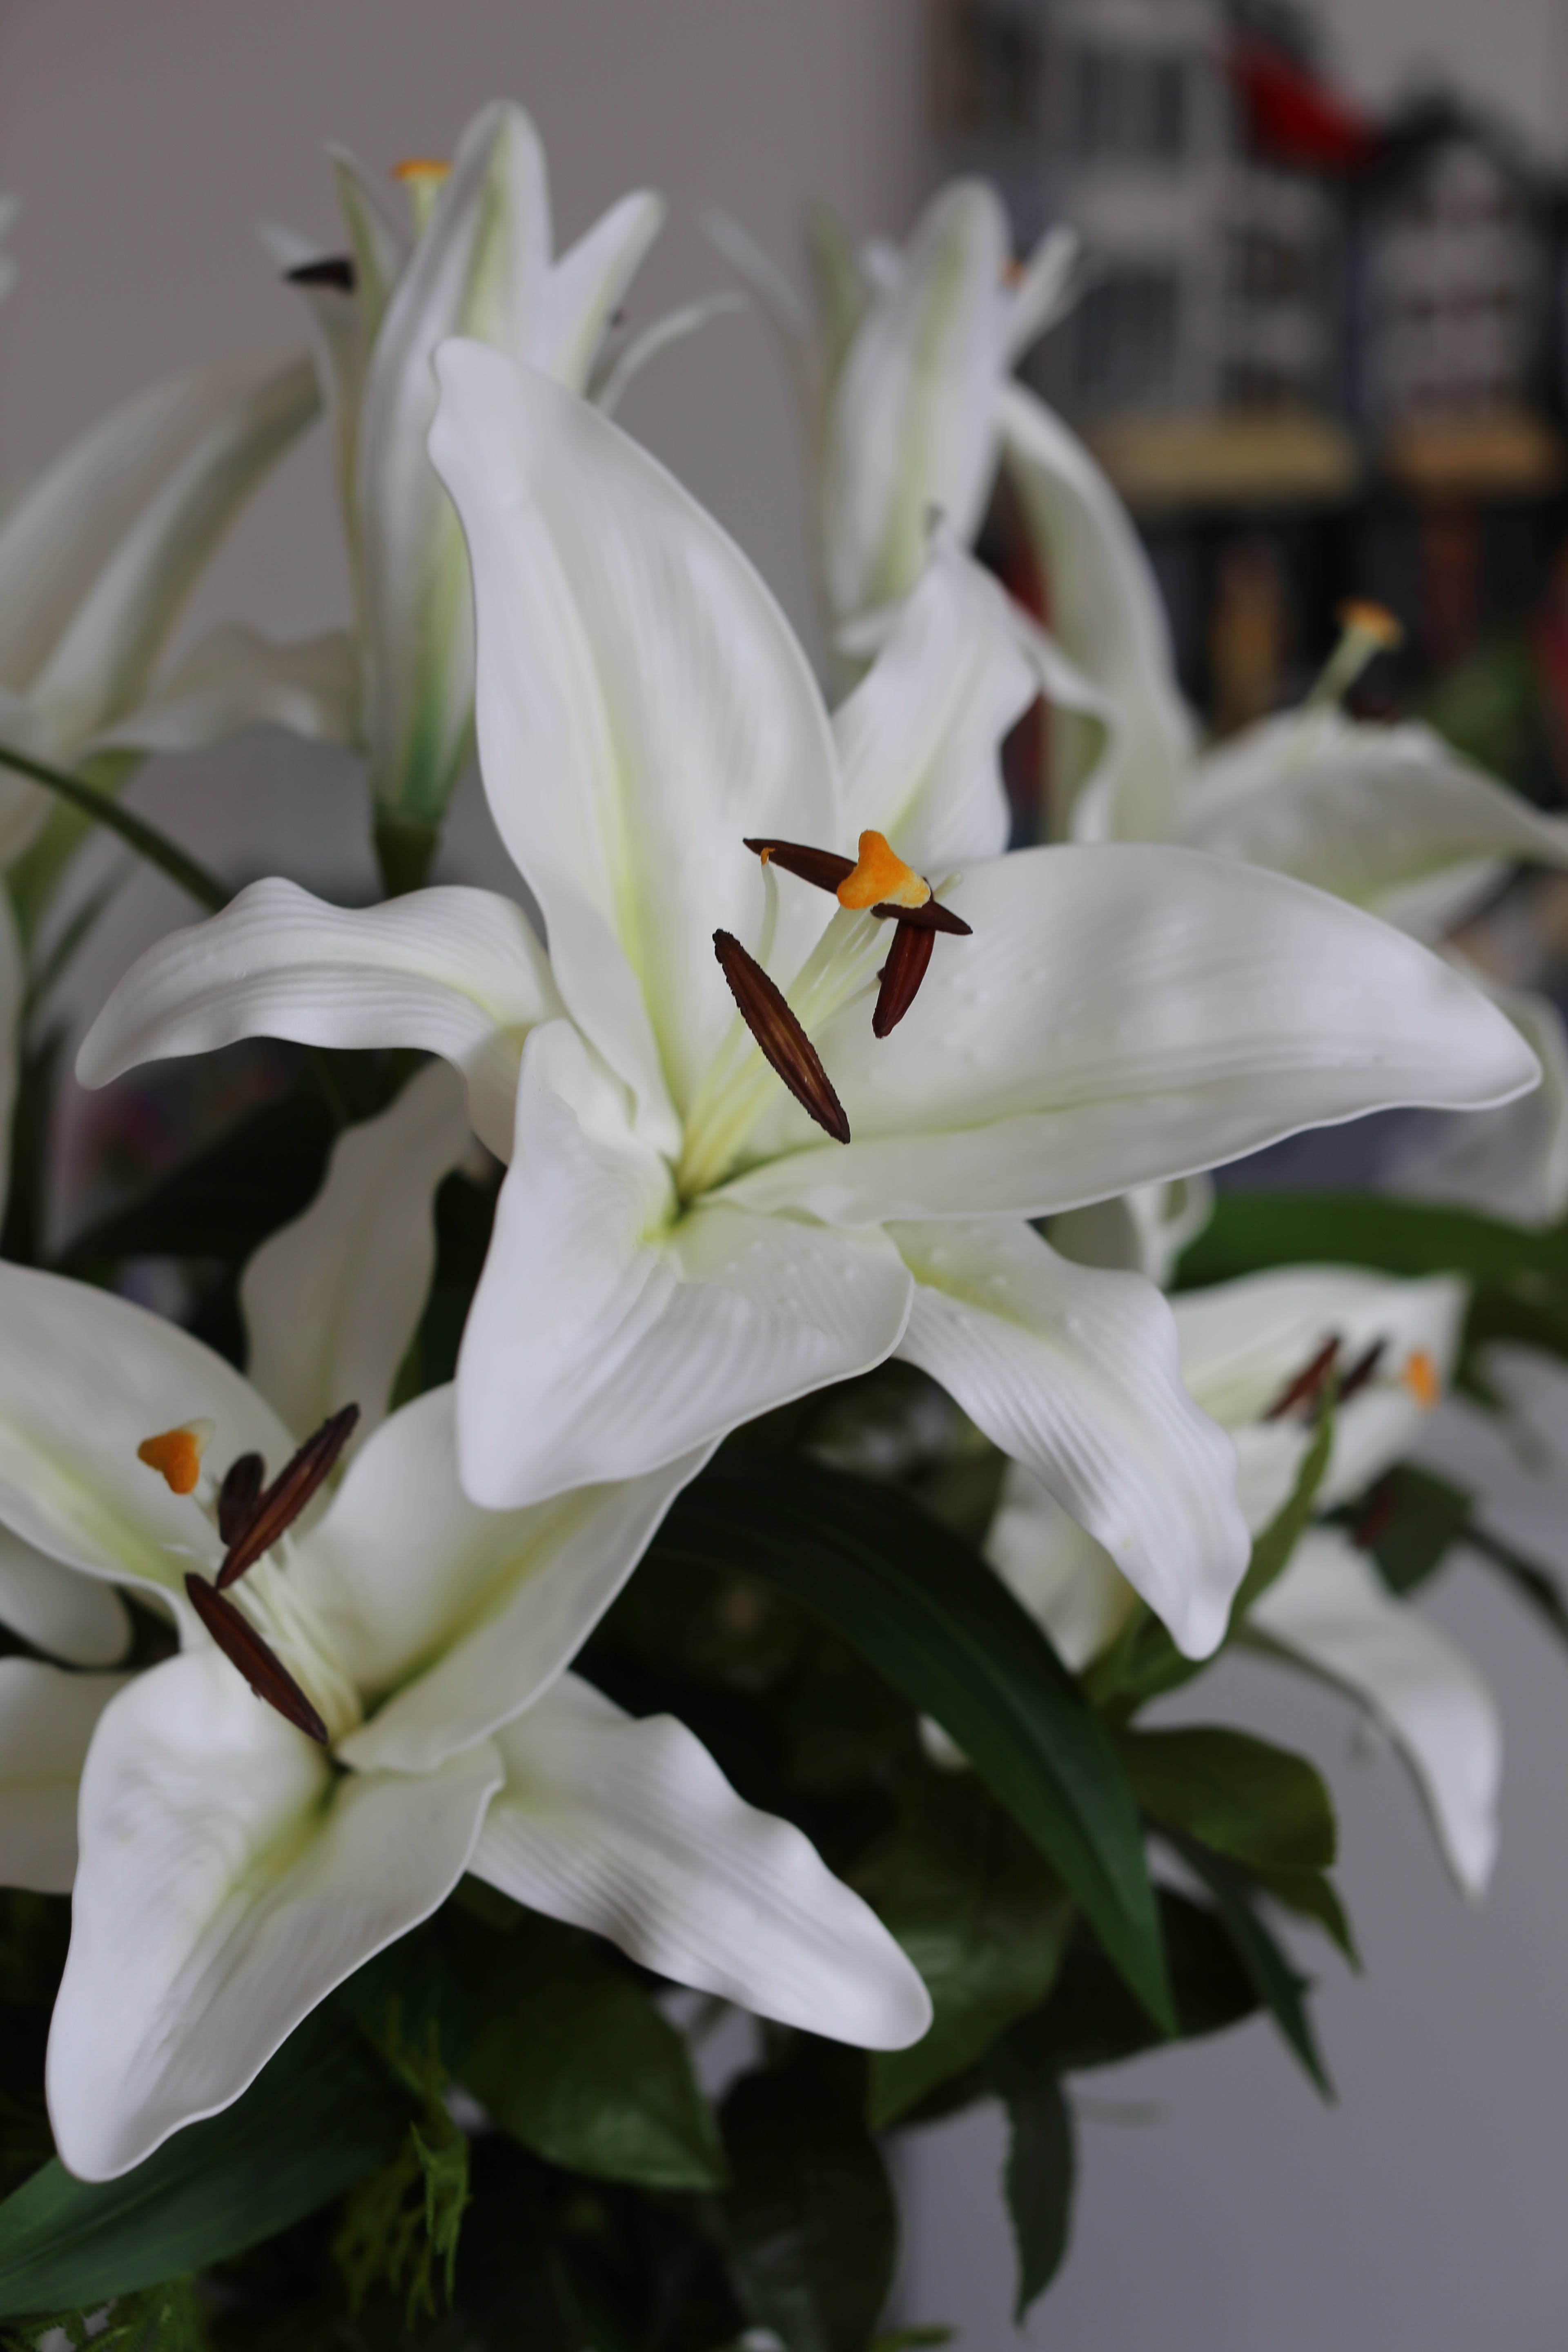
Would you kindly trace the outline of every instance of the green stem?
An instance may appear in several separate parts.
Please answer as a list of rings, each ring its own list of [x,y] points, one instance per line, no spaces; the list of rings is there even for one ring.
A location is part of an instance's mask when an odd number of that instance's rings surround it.
[[[82,779],[0,742],[0,767],[9,768],[58,794],[92,820],[119,835],[138,855],[159,869],[207,909],[217,913],[226,907],[234,895],[226,886],[155,828],[121,805],[113,797]]]

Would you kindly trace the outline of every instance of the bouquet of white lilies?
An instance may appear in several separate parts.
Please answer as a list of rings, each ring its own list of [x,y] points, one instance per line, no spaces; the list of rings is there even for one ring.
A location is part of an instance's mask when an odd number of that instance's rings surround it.
[[[1552,1007],[1501,992],[1445,942],[1521,863],[1568,864],[1568,831],[1417,727],[1358,723],[1341,697],[1389,625],[1363,607],[1304,706],[1205,751],[1178,694],[1161,606],[1134,530],[1088,452],[1011,371],[1071,299],[1076,248],[1060,232],[1019,267],[986,187],[942,190],[901,249],[817,234],[816,311],[732,222],[713,235],[779,332],[806,421],[830,691],[741,550],[611,415],[631,373],[731,291],[626,336],[618,313],[662,208],[633,194],[553,259],[543,153],[525,114],[498,104],[474,120],[453,161],[374,176],[338,156],[345,248],[268,234],[307,307],[316,359],[182,377],[112,416],[0,515],[0,1094],[11,1186],[0,1275],[0,2328],[8,2342],[229,2347],[395,2342],[607,2352],[887,2352],[945,2335],[888,2318],[897,2230],[885,2138],[989,2097],[1007,2106],[1021,2315],[1067,2248],[1078,2073],[1267,2010],[1312,2078],[1327,2083],[1296,1954],[1317,1933],[1352,1955],[1328,1792],[1309,1760],[1233,1727],[1144,1712],[1235,1644],[1337,1685],[1403,1754],[1458,1885],[1479,1895],[1492,1866],[1500,1735],[1487,1688],[1410,1597],[1461,1540],[1564,1622],[1555,1582],[1487,1531],[1474,1498],[1406,1459],[1448,1391],[1499,1412],[1481,1351],[1505,1338],[1568,1357],[1568,1055]],[[49,1213],[56,986],[98,911],[77,854],[103,827],[182,885],[207,918],[155,942],[98,1010],[75,1066],[89,1089],[165,1058],[275,1039],[264,1098],[63,1244]],[[358,749],[386,898],[346,908],[279,875],[232,892],[122,801],[137,761],[264,723]],[[292,646],[227,627],[165,662],[183,605],[229,520],[322,406],[334,438],[354,605],[349,628]],[[1473,1206],[1212,1186],[1205,1173],[1300,1130],[1402,1107],[1478,1115]],[[512,872],[485,889],[430,880],[450,793],[473,755]],[[1000,476],[1028,533],[1041,593],[1026,611],[971,551]],[[1001,746],[1044,698],[1049,773],[1034,839],[1017,846]],[[174,1262],[178,1320],[135,1303],[146,1261]]]

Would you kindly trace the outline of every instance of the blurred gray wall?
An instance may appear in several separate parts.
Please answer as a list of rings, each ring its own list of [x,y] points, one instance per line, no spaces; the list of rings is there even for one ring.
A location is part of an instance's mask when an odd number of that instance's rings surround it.
[[[19,287],[0,312],[0,477],[40,463],[110,404],[174,365],[296,340],[296,316],[251,236],[263,215],[331,238],[335,222],[321,142],[340,138],[377,168],[410,152],[443,152],[484,98],[511,93],[534,110],[551,153],[559,230],[570,236],[628,186],[662,186],[677,215],[634,299],[638,318],[721,280],[690,212],[716,202],[789,258],[804,199],[826,193],[858,232],[902,224],[923,182],[922,0],[0,0],[0,184],[22,194]],[[1560,2352],[1568,2334],[1568,2038],[1559,1989],[1568,1972],[1568,1663],[1474,1570],[1457,1576],[1431,1604],[1495,1681],[1510,1734],[1502,1864],[1489,1902],[1471,1912],[1447,1888],[1401,1771],[1331,1697],[1259,1668],[1227,1668],[1186,1710],[1248,1722],[1323,1759],[1344,1800],[1346,1887],[1368,1966],[1359,1981],[1320,1949],[1324,2044],[1342,2102],[1326,2112],[1264,2026],[1079,2084],[1084,2183],[1069,2268],[1029,2332],[1060,2352],[1118,2352],[1154,2337],[1173,2352],[1350,2352],[1420,2343],[1427,2352]],[[631,396],[626,417],[741,537],[804,625],[811,618],[794,420],[759,322],[742,318],[665,357]],[[136,785],[139,803],[237,876],[279,864],[344,887],[371,887],[353,763],[262,735],[204,759],[156,763]],[[1326,0],[1323,18],[1352,86],[1382,99],[1443,58],[1556,154],[1568,124],[1562,0]],[[995,2191],[1001,2132],[986,2116],[912,2142],[906,2159],[911,2226],[901,2297],[909,2316],[960,2321],[973,2352],[1008,2345],[1011,2260]],[[342,618],[345,595],[321,438],[282,473],[215,571],[197,617],[238,616],[289,632]],[[86,1010],[142,942],[190,911],[164,885],[140,877],[117,908],[80,982]],[[1567,1556],[1568,1485],[1524,1478],[1500,1445],[1458,1433],[1511,1488],[1507,1524],[1547,1555]],[[487,835],[470,795],[450,870],[486,874]],[[1536,1410],[1568,1444],[1568,1389],[1553,1383]]]

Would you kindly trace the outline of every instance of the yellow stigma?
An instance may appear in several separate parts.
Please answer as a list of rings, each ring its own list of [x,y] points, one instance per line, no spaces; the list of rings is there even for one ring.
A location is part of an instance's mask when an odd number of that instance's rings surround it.
[[[1405,1360],[1401,1374],[1403,1384],[1422,1410],[1431,1410],[1441,1400],[1442,1381],[1436,1362],[1430,1351],[1424,1348],[1414,1349]]]
[[[203,1454],[215,1432],[212,1421],[201,1418],[147,1438],[137,1447],[138,1459],[163,1476],[172,1492],[181,1496],[191,1494],[197,1483]]]
[[[1342,629],[1366,641],[1376,650],[1393,651],[1403,643],[1405,632],[1402,624],[1386,607],[1369,600],[1352,599],[1338,607],[1336,618]]]
[[[451,167],[448,162],[438,159],[416,157],[404,160],[393,166],[392,177],[404,184],[431,184],[438,185],[449,176]]]
[[[410,158],[394,166],[393,176],[407,189],[416,233],[421,236],[428,226],[442,188],[450,174],[450,164],[437,159]]]
[[[840,906],[848,910],[860,910],[885,904],[912,908],[925,905],[931,897],[931,886],[899,857],[880,833],[868,829],[859,835],[858,861],[850,874],[837,886],[837,894]]]

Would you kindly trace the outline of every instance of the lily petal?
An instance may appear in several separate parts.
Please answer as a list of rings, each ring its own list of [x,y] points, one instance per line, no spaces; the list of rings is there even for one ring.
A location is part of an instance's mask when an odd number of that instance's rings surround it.
[[[487,1509],[512,1508],[585,1482],[636,1477],[709,1444],[754,1414],[883,1360],[902,1335],[912,1286],[894,1250],[879,1234],[847,1234],[701,1203],[677,1222],[666,1163],[631,1136],[612,1082],[595,1074],[579,1035],[563,1022],[538,1032],[523,1053],[513,1166],[502,1189],[489,1256],[463,1339],[457,1381],[459,1459],[465,1490]]]
[[[0,523],[0,680],[28,695],[58,754],[68,753],[140,698],[159,654],[201,568],[259,480],[318,411],[318,394],[312,367],[302,361],[200,372],[173,380],[115,414],[63,457]]]
[[[1000,1501],[983,1547],[985,1558],[1047,1633],[1069,1671],[1079,1672],[1118,1635],[1136,1605],[1136,1593],[1101,1546],[1080,1527],[1030,1472],[1015,1461],[1006,1467]]]
[[[470,333],[515,350],[525,346],[529,320],[544,287],[550,247],[549,196],[542,150],[530,119],[515,107],[499,103],[481,110],[466,130],[433,214],[389,299],[365,376],[359,435],[357,505],[362,529],[361,593],[367,669],[365,722],[371,764],[384,804],[420,822],[437,822],[468,748],[472,698],[473,622],[468,580],[457,521],[427,459],[426,441],[436,404],[434,352],[452,334]]]
[[[82,1777],[70,1947],[51,2028],[46,2080],[56,2143],[68,2168],[82,2179],[113,2179],[141,2161],[179,2127],[230,2105],[305,2015],[358,1967],[434,1911],[463,1873],[502,1768],[489,1744],[468,1750],[429,1778],[334,1776],[327,1756],[251,1696],[218,1652],[205,1648],[135,1678],[102,1717]]]
[[[1452,904],[1431,904],[1431,888],[1458,868],[1468,892],[1485,886],[1494,860],[1568,865],[1568,820],[1546,815],[1457,755],[1435,732],[1421,725],[1380,726],[1353,721],[1329,709],[1265,721],[1200,760],[1181,794],[1180,836],[1189,845],[1295,875],[1397,922],[1405,906],[1421,908],[1417,936],[1436,939],[1457,913]]]
[[[1163,607],[1146,557],[1120,499],[1086,448],[1038,399],[1014,383],[999,394],[1004,457],[1037,547],[1047,589],[1051,635],[1069,661],[1104,692],[1118,721],[1102,758],[1100,730],[1088,734],[1070,713],[1055,714],[1052,788],[1060,796],[1057,829],[1080,839],[1165,837],[1174,829],[1176,784],[1191,756],[1194,729],[1178,690]]]
[[[119,1581],[151,1585],[184,1610],[184,1575],[216,1564],[222,1548],[189,1499],[177,1496],[136,1455],[142,1439],[200,1416],[215,1422],[215,1459],[223,1462],[253,1449],[279,1465],[293,1449],[290,1435],[259,1396],[219,1357],[176,1326],[129,1302],[81,1283],[0,1261],[0,1519],[25,1541],[71,1567]]]
[[[1465,1655],[1414,1608],[1392,1598],[1364,1556],[1335,1529],[1315,1528],[1303,1537],[1286,1571],[1252,1608],[1244,1638],[1304,1665],[1346,1692],[1379,1722],[1406,1763],[1425,1801],[1443,1855],[1461,1889],[1474,1898],[1484,1891],[1496,1856],[1496,1809],[1501,1766],[1501,1729],[1492,1696]]]
[[[359,1442],[385,1417],[395,1380],[420,1319],[435,1264],[434,1200],[437,1189],[468,1149],[469,1130],[462,1086],[448,1066],[437,1061],[416,1074],[386,1112],[347,1129],[334,1146],[321,1191],[301,1216],[269,1237],[250,1259],[240,1279],[240,1301],[249,1342],[248,1377],[297,1435],[303,1437],[349,1401],[360,1405]]]
[[[945,532],[939,535],[921,579],[900,614],[868,674],[834,716],[843,774],[843,841],[852,845],[863,829],[875,828],[897,845],[900,856],[940,888],[944,877],[969,859],[998,856],[1006,848],[1011,815],[1000,769],[1000,740],[1036,697],[1035,677],[1021,650],[1005,594]]]
[[[1045,232],[1011,287],[1005,352],[1009,363],[1016,364],[1037,341],[1071,308],[1073,280],[1082,246],[1076,229],[1058,225]]]
[[[343,147],[330,144],[326,152],[332,164],[338,201],[350,236],[355,268],[357,296],[363,307],[364,339],[368,344],[376,335],[388,299],[407,261],[411,242],[407,229],[384,184]]]
[[[359,1770],[428,1771],[521,1711],[562,1672],[628,1577],[678,1491],[696,1474],[706,1455],[689,1455],[643,1478],[614,1486],[580,1487],[545,1505],[521,1511],[486,1511],[464,1501],[458,1486],[452,1390],[444,1387],[405,1407],[357,1456],[303,1558],[290,1570],[307,1588],[342,1665],[374,1710],[366,1725],[339,1744],[340,1757]]]
[[[0,879],[0,1224],[4,1223],[10,1179],[12,1123],[20,1073],[22,1021],[26,988],[26,969],[11,900],[4,881]]]
[[[622,198],[548,270],[524,348],[517,354],[574,392],[585,390],[601,341],[634,276],[663,225],[666,206],[658,195],[641,191]]]
[[[1131,845],[1026,850],[972,866],[949,898],[974,932],[941,958],[894,1038],[877,1042],[860,1007],[840,1015],[814,1038],[847,1109],[855,1140],[830,1152],[815,1148],[808,1121],[786,1098],[760,1125],[752,1147],[769,1160],[729,1185],[725,1197],[755,1208],[794,1207],[837,1223],[952,1215],[1039,1215],[1215,1165],[1288,1134],[1403,1103],[1471,1108],[1511,1098],[1538,1082],[1539,1067],[1511,1023],[1431,954],[1386,925],[1280,876],[1168,848]]]
[[[1497,1216],[1531,1224],[1554,1224],[1568,1210],[1568,1029],[1552,1000],[1535,992],[1509,988],[1449,947],[1446,957],[1512,1020],[1542,1066],[1542,1084],[1536,1093],[1513,1104],[1457,1122],[1426,1122],[1380,1170],[1380,1189],[1413,1197],[1455,1201]]]
[[[203,640],[144,703],[113,720],[89,746],[175,753],[204,748],[256,725],[274,725],[310,740],[352,744],[358,724],[359,667],[355,639],[346,632],[334,631],[289,644],[279,644],[241,625],[222,627]]]
[[[0,1526],[0,1622],[40,1651],[77,1667],[103,1667],[118,1663],[131,1644],[132,1627],[123,1603],[112,1586],[79,1572],[27,1543],[7,1527]]]
[[[604,1935],[657,1973],[820,2035],[872,2048],[903,2048],[922,2036],[931,2019],[929,1995],[912,1966],[865,1904],[829,1873],[800,1831],[744,1803],[696,1738],[668,1716],[636,1722],[576,1676],[567,1676],[497,1738],[508,1770],[505,1788],[491,1805],[473,1861],[474,1872],[528,1906]]]
[[[741,845],[748,834],[835,841],[840,827],[835,753],[816,685],[780,610],[741,551],[665,471],[592,407],[491,351],[454,343],[439,354],[441,397],[430,453],[463,518],[482,622],[476,707],[481,764],[495,823],[543,912],[556,979],[572,1014],[635,1096],[647,1139],[668,1150],[678,1142],[669,1106],[684,1108],[729,1025],[732,1008],[710,954],[714,929],[752,934],[762,908],[755,862]],[[780,894],[777,969],[795,970],[821,929],[821,911],[799,893]]]
[[[932,198],[909,241],[897,279],[874,299],[857,328],[830,399],[822,453],[821,532],[825,581],[831,611],[840,619],[901,600],[913,587],[923,567],[931,509],[938,509],[957,540],[969,541],[979,524],[994,467],[997,444],[995,390],[1004,363],[1007,310],[1003,283],[1010,247],[1005,216],[994,191],[980,181],[954,181]]]
[[[894,1225],[891,1234],[916,1280],[915,1300],[899,1353],[939,1381],[993,1442],[1028,1469],[1105,1550],[1190,1656],[1206,1656],[1221,1639],[1251,1550],[1248,1530],[1236,1500],[1236,1448],[1184,1390],[1175,1320],[1163,1294],[1142,1276],[1083,1267],[1059,1256],[1026,1224]]]
[[[0,1659],[0,1885],[53,1894],[69,1894],[77,1867],[77,1816],[79,1782],[90,1741],[103,1710],[127,1681],[121,1675],[65,1673],[58,1667],[17,1658]]]
[[[100,1086],[144,1060],[209,1051],[244,1036],[273,1035],[310,1044],[352,1046],[412,1045],[444,1056],[466,1077],[474,1129],[499,1157],[510,1153],[518,1055],[529,1028],[560,1009],[547,957],[521,908],[509,899],[474,888],[443,886],[358,911],[333,907],[282,879],[267,879],[242,890],[226,910],[207,922],[169,934],[143,954],[116,987],[82,1045],[76,1067],[82,1085]]]

